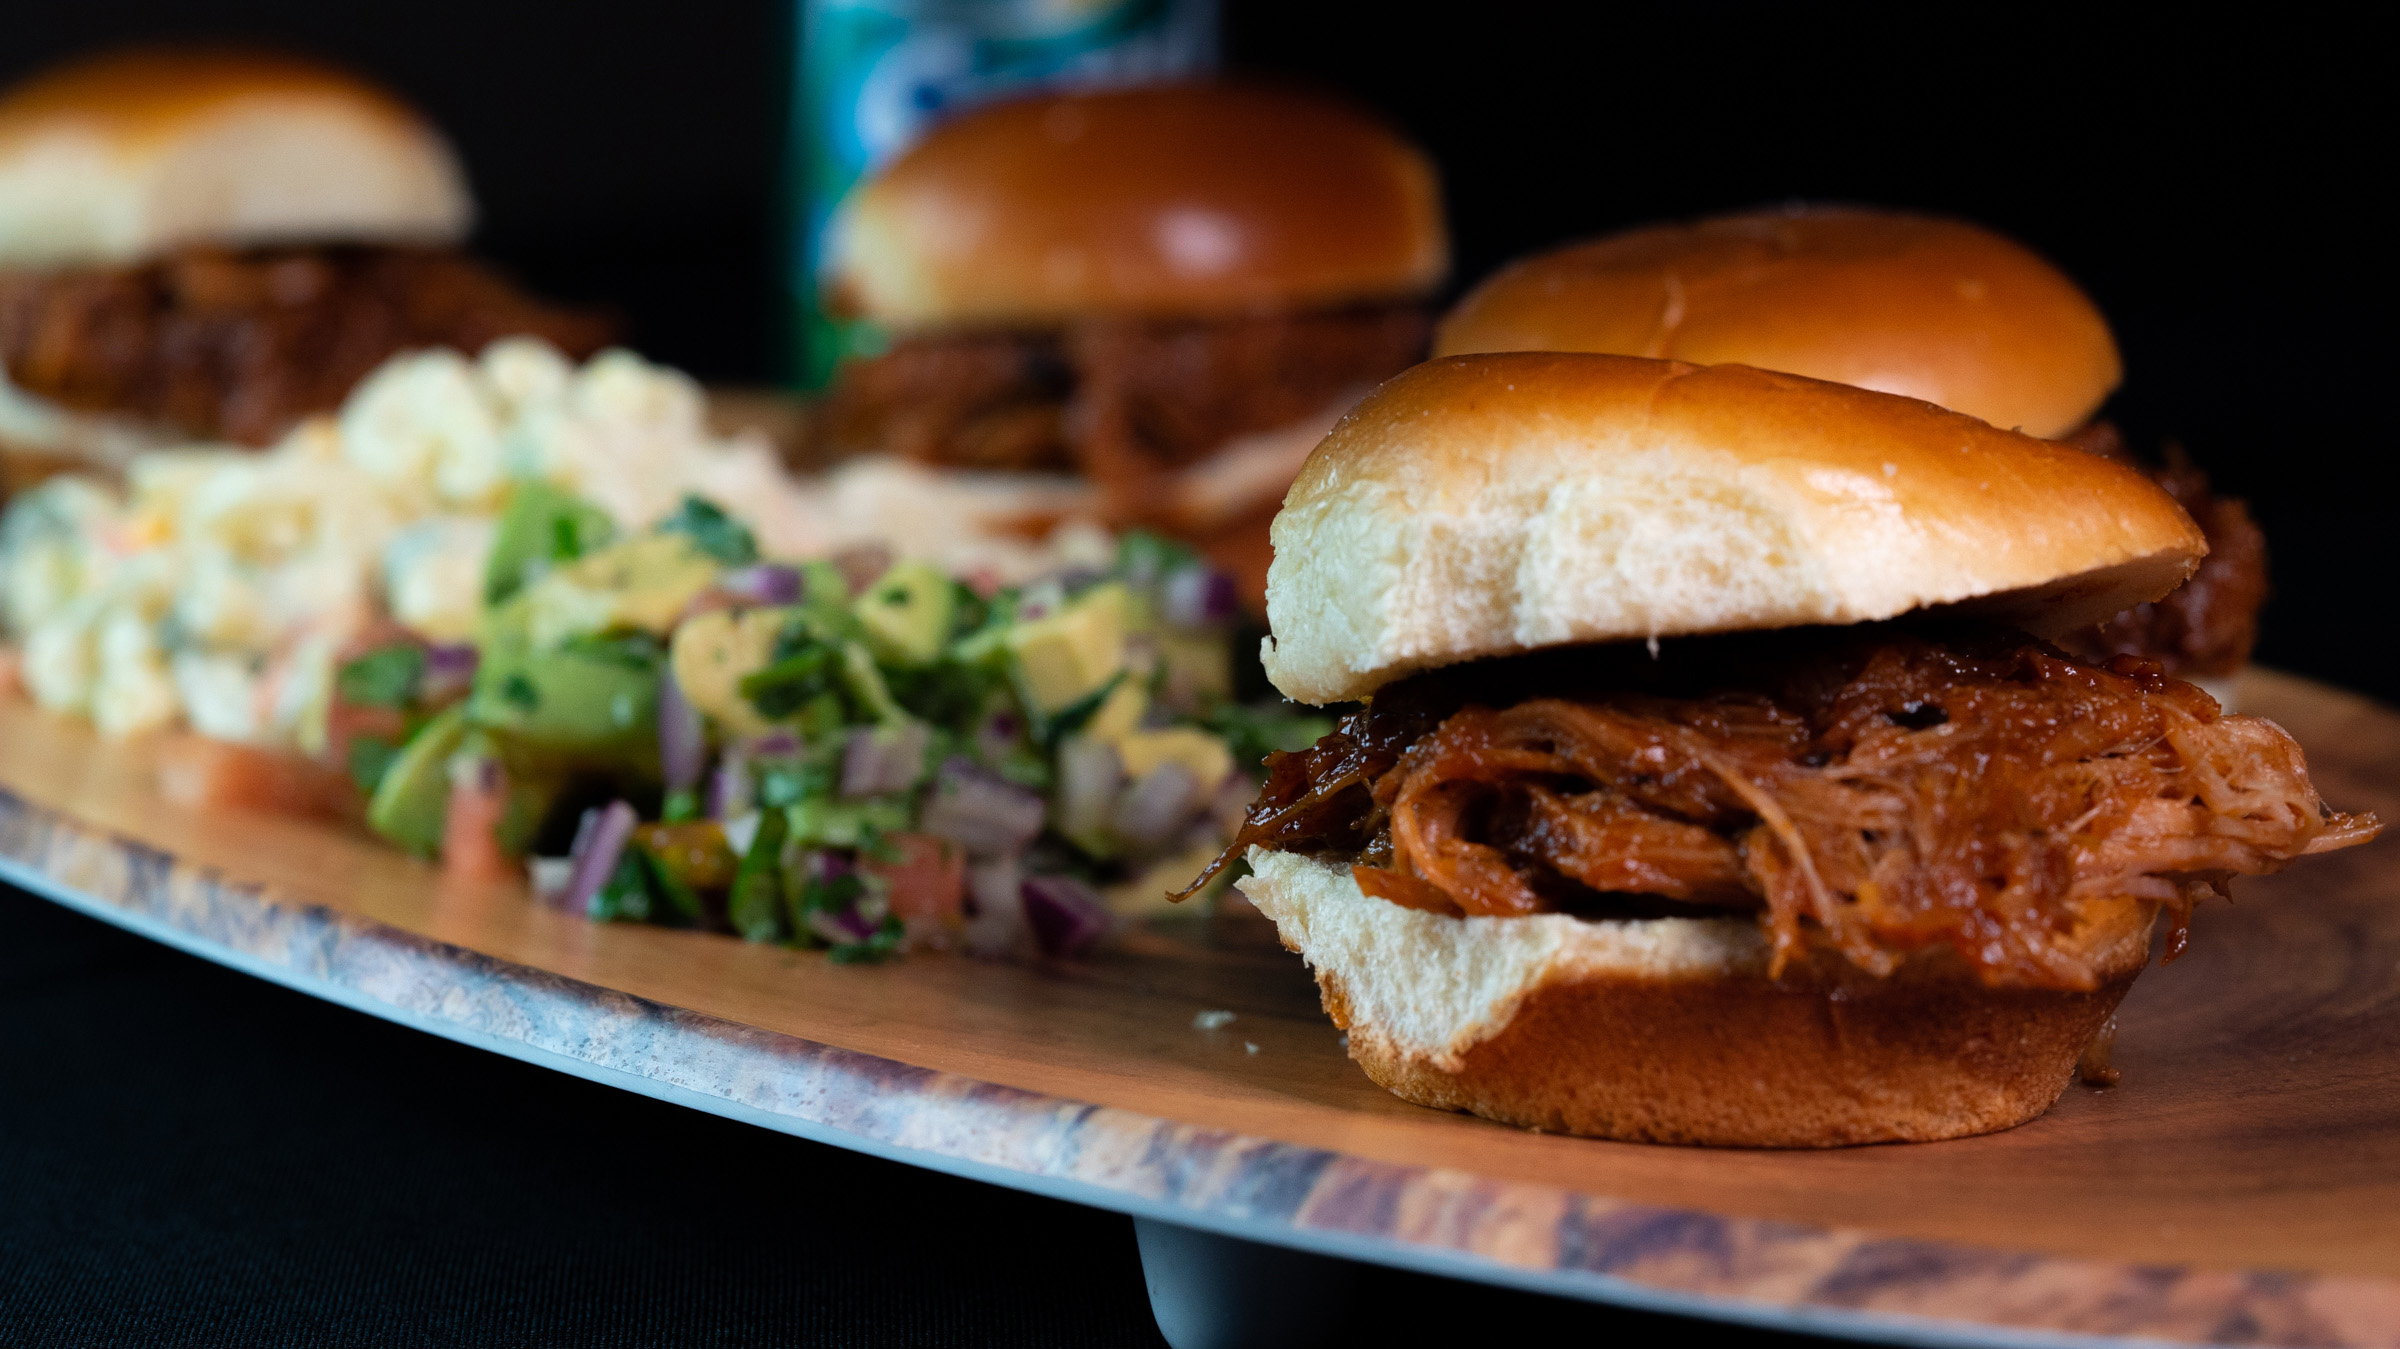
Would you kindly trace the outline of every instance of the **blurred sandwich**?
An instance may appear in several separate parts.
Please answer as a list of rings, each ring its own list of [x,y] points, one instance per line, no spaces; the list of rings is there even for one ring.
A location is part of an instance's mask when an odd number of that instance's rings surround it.
[[[251,51],[161,49],[118,52],[55,69],[0,96],[0,447],[19,479],[59,465],[117,466],[144,447],[191,437],[263,446],[306,415],[334,409],[358,379],[399,349],[449,345],[472,353],[501,335],[530,334],[582,356],[608,340],[607,321],[538,303],[459,251],[476,209],[452,149],[420,115],[391,95],[346,73],[293,57]]]
[[[1309,450],[1351,403],[1422,356],[1430,325],[1424,300],[1447,274],[1448,248],[1435,173],[1425,157],[1388,128],[1344,105],[1297,93],[1241,86],[1196,85],[1033,98],[985,108],[944,125],[856,192],[835,224],[824,278],[833,309],[870,322],[887,346],[838,370],[824,428],[835,452],[887,451],[950,467],[1082,471],[1101,485],[1112,522],[1161,528],[1189,539],[1263,595],[1266,524]]]
[[[1520,259],[1477,286],[1443,320],[1434,343],[1437,355],[1514,351],[1564,351],[1646,356],[1701,364],[1740,363],[1921,399],[2018,431],[2135,463],[2112,426],[2094,418],[2123,375],[2119,354],[2102,313],[2072,280],[2039,256],[1999,234],[1959,221],[1856,208],[1796,207],[1642,228]],[[2062,645],[2091,658],[2126,652],[2156,659],[2174,674],[2211,681],[2212,692],[2248,661],[2267,589],[2264,539],[2241,502],[2211,493],[2206,475],[2172,451],[2166,464],[2137,464],[2184,507],[2205,530],[2209,554],[2188,584],[2093,629],[2061,637]]]

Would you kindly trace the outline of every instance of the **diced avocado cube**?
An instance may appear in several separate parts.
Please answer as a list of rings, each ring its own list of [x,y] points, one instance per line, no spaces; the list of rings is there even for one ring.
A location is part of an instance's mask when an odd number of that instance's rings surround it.
[[[800,610],[786,607],[743,610],[720,610],[698,615],[677,626],[672,642],[671,663],[684,698],[731,734],[742,737],[764,733],[772,725],[740,691],[741,680],[771,664],[780,634]]]
[[[1137,782],[1165,762],[1177,762],[1191,770],[1204,791],[1214,791],[1234,770],[1233,755],[1220,738],[1204,730],[1189,726],[1128,733],[1115,741],[1128,778]]]
[[[438,852],[446,827],[450,783],[448,766],[470,729],[465,706],[452,707],[425,724],[384,772],[368,807],[367,822],[378,834],[407,851],[430,857]]]
[[[1028,702],[1043,714],[1056,712],[1099,690],[1124,664],[1128,596],[1122,584],[1110,583],[1091,590],[1055,614],[1011,627],[1004,640],[1015,658],[1021,688]]]
[[[505,811],[495,830],[502,853],[519,857],[528,850],[546,814],[563,786],[556,768],[513,751],[517,748],[482,728],[469,727],[450,759],[455,762],[461,755],[501,760],[506,767],[507,795]]]
[[[658,669],[572,650],[539,652],[515,648],[489,648],[477,675],[474,690],[465,708],[472,723],[502,732],[538,752],[623,763],[648,764],[657,754]]]
[[[928,664],[938,658],[947,642],[956,617],[958,603],[952,582],[940,570],[922,562],[903,562],[891,568],[853,601],[852,609],[863,628],[868,645],[878,659],[897,665],[912,666]]]
[[[499,520],[486,565],[485,592],[487,603],[500,603],[559,563],[572,560],[607,544],[614,531],[613,520],[600,508],[538,481],[528,481],[517,484],[508,507]]]
[[[551,647],[573,636],[597,632],[632,630],[666,636],[681,613],[719,576],[722,567],[681,533],[654,532],[600,551],[556,569],[527,589],[527,636],[535,647]]]
[[[859,847],[871,833],[889,834],[907,831],[913,822],[910,804],[904,799],[881,797],[850,801],[814,796],[791,804],[785,811],[791,838],[804,847]]]
[[[1113,688],[1080,732],[1095,739],[1113,742],[1138,729],[1141,719],[1149,704],[1148,694],[1140,682],[1128,678]]]
[[[844,684],[854,701],[878,722],[891,725],[908,720],[908,715],[892,696],[871,654],[865,646],[853,641],[843,646],[841,672]]]

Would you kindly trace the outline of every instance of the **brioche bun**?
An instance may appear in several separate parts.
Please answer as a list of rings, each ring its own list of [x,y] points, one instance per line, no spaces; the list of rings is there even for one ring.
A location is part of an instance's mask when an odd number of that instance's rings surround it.
[[[2069,278],[2035,254],[2002,236],[1963,222],[1862,209],[1817,207],[1766,211],[1636,230],[1522,259],[1483,282],[1457,305],[1437,331],[1436,355],[1502,351],[1580,351],[1677,359],[1705,365],[1739,363],[1914,397],[2039,437],[2060,436],[2086,422],[2122,377],[2119,355],[2103,316]]]
[[[2130,468],[1914,400],[1739,366],[1700,367],[1632,356],[1515,353],[1435,359],[1391,380],[1352,411],[1310,455],[1273,525],[1264,668],[1284,694],[1310,704],[1356,699],[1410,672],[1551,645],[1875,620],[1951,605],[2051,635],[2091,624],[2179,585],[2207,550],[2200,531],[2169,495]]]
[[[1447,272],[1447,245],[1434,170],[1425,156],[1378,122],[1335,102],[1293,92],[1236,85],[1196,84],[1027,98],[972,111],[934,131],[848,199],[831,240],[827,285],[836,306],[902,330],[932,326],[1052,326],[1082,316],[1209,317],[1419,295],[1436,286]]]
[[[2148,959],[2151,909],[2126,900],[2102,985],[2089,993],[1983,986],[1945,951],[1912,959],[1886,979],[1856,973],[1830,955],[1769,978],[1767,940],[1754,921],[1725,918],[1590,921],[1562,915],[1452,918],[1363,895],[1344,866],[1257,848],[1239,888],[1315,971],[1327,1013],[1347,1031],[1349,1052],[1375,1082],[1408,1101],[1541,1130],[1639,1141],[1749,1147],[1815,1147],[1953,1138],[2013,1127],[2047,1110]]]
[[[163,50],[123,51],[71,65],[23,83],[0,100],[0,266],[116,266],[196,242],[234,247],[306,242],[449,243],[465,237],[475,212],[460,167],[439,132],[390,95],[340,71],[286,56],[256,52]]]

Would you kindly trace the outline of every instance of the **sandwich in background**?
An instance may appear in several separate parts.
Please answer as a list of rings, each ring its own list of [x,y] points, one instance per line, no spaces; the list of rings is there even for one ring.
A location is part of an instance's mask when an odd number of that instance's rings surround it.
[[[2069,277],[2016,242],[1965,222],[1859,208],[1810,206],[1645,227],[1523,258],[1480,283],[1442,321],[1434,343],[1437,355],[1509,351],[1597,352],[1771,369],[1917,398],[2011,429],[2134,462],[2112,425],[2093,419],[2123,374],[2117,346],[2100,311]],[[2206,475],[2172,449],[2165,464],[2140,466],[2201,523],[2209,554],[2186,586],[2060,641],[2088,658],[2128,652],[2157,659],[2173,674],[2206,680],[2221,700],[2251,652],[2267,590],[2265,541],[2241,502],[2211,493]]]
[[[264,446],[305,416],[334,409],[359,379],[397,351],[436,345],[473,353],[503,335],[537,335],[574,356],[590,355],[610,337],[609,321],[534,301],[458,249],[474,221],[475,207],[452,149],[416,110],[348,73],[288,55],[238,50],[138,49],[103,55],[38,75],[0,98],[0,445],[16,478],[74,464],[119,467],[141,448],[195,438]]]
[[[2374,838],[2379,821],[2326,809],[2290,736],[2133,656],[2083,662],[2042,641],[2169,592],[2203,553],[2199,529],[2163,490],[2123,465],[1913,400],[1752,368],[1585,354],[1503,354],[1436,359],[1382,386],[1313,453],[1274,523],[1265,671],[1285,695],[1312,704],[1368,700],[1311,750],[1271,757],[1267,785],[1222,864],[1248,862],[1240,887],[1316,970],[1326,1006],[1367,1074],[1405,1099],[1550,1131],[1720,1146],[1817,1146],[1954,1137],[2012,1127],[2047,1110],[2148,960],[2155,929],[2180,953],[2195,906],[2247,875]]]
[[[1343,105],[1300,93],[1231,85],[1190,85],[1028,98],[972,111],[937,129],[852,195],[835,223],[825,279],[832,308],[871,322],[889,344],[838,369],[823,427],[835,452],[889,452],[960,468],[1082,471],[1100,485],[1111,524],[1158,527],[1192,541],[1245,582],[1254,601],[1265,585],[1265,526],[1306,454],[1348,405],[1422,356],[1430,324],[1424,302],[1448,271],[1448,248],[1434,168],[1389,128]]]

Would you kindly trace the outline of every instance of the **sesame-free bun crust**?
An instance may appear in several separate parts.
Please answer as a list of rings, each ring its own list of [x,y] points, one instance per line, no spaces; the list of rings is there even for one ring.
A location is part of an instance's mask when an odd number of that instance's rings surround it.
[[[235,247],[310,242],[449,243],[466,236],[474,209],[456,158],[436,130],[390,95],[341,71],[291,57],[254,51],[141,49],[100,56],[38,77],[0,97],[0,266],[115,265],[197,242]]]
[[[837,222],[827,281],[835,304],[902,330],[938,325],[1045,326],[1092,315],[1202,317],[1418,295],[1437,285],[1447,271],[1447,244],[1434,169],[1422,154],[1383,125],[1337,102],[1288,91],[1238,85],[1196,84],[1027,98],[980,109],[939,127],[851,197]]]
[[[1728,918],[1593,922],[1562,915],[1454,918],[1410,909],[1362,894],[1345,867],[1256,848],[1240,888],[1314,969],[1328,1015],[1348,1033],[1349,1052],[1372,1079],[1405,1100],[1547,1131],[1638,1141],[1749,1147],[1815,1147],[1952,1138],[2009,1128],[2043,1114],[2067,1086],[2080,1057],[2147,962],[2150,911],[2127,902],[2107,979],[2091,993],[1983,987],[1954,958],[1913,958],[1885,980],[1848,970],[1831,954],[1769,978],[1767,945],[1755,922]]]
[[[1311,454],[1273,523],[1265,670],[1284,694],[1310,704],[1354,699],[1413,671],[1562,644],[1879,620],[1947,605],[2052,635],[2090,624],[2173,589],[2206,553],[2202,533],[2167,494],[2128,467],[1909,399],[1760,370],[1588,354],[1494,354],[1432,360],[1391,380],[1352,411]]]
[[[1521,259],[1480,284],[1457,305],[1438,330],[1435,354],[1544,350],[1640,355],[1708,365],[1739,363],[1924,399],[2001,426],[2045,437],[2060,436],[2088,420],[2121,377],[2120,357],[2102,314],[2074,282],[2042,258],[2005,237],[1964,222],[1855,208],[1816,207],[1773,210],[1639,229]]]

